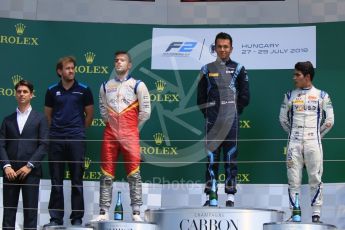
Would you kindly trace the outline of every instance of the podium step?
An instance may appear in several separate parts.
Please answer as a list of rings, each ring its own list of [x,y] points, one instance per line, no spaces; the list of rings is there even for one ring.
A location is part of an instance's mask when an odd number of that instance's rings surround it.
[[[79,227],[73,226],[49,226],[51,227],[46,227],[42,229],[45,230],[93,230],[93,228],[87,227],[77,226]]]
[[[328,224],[310,223],[305,223],[285,222],[281,222],[279,223],[268,223],[264,224],[264,230],[335,230],[337,229],[336,226]]]
[[[110,221],[105,221],[91,222],[87,224],[88,227],[92,227],[92,229],[99,230],[157,230],[159,229],[156,225],[148,223],[142,222],[126,222],[122,221],[108,220]]]
[[[236,208],[214,207],[201,207],[199,208],[183,208],[169,209],[147,210],[145,212],[145,220],[148,222],[155,223],[161,230],[175,230],[204,229],[231,230],[235,229],[256,230],[263,230],[263,223],[278,222],[283,221],[283,212],[275,210],[267,209]]]

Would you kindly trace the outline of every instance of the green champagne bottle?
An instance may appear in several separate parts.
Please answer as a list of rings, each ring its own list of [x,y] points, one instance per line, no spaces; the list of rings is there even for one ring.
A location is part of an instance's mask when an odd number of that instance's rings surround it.
[[[212,186],[211,190],[209,194],[209,205],[212,206],[218,206],[218,200],[217,187],[216,183],[217,183],[214,179],[212,182]]]
[[[117,201],[114,211],[114,220],[123,220],[123,209],[121,197],[121,193],[119,190],[118,195]]]

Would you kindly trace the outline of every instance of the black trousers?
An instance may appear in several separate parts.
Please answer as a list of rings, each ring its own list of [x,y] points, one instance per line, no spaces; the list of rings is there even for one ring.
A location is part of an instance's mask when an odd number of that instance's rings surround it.
[[[62,224],[64,215],[64,202],[63,183],[66,160],[70,171],[72,188],[71,197],[71,203],[72,211],[69,219],[82,219],[84,215],[83,181],[85,152],[86,150],[86,144],[84,141],[67,139],[63,140],[52,140],[55,138],[51,138],[48,156],[49,164],[49,170],[51,178],[51,182],[52,186],[48,208],[52,220]]]
[[[40,177],[36,175],[29,175],[22,181],[17,180],[10,182],[4,175],[3,182],[3,205],[4,209],[3,218],[2,228],[8,230],[15,230],[16,215],[20,192],[22,189],[22,196],[24,212],[24,229],[37,229],[37,221],[39,190]]]

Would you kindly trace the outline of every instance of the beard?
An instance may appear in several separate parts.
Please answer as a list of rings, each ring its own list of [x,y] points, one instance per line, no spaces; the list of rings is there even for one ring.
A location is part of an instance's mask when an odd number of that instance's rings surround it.
[[[75,77],[75,75],[73,74],[67,74],[69,75],[62,76],[62,79],[66,82],[70,82],[74,81]]]
[[[128,71],[123,68],[115,68],[115,70],[118,76],[119,75],[123,75]]]

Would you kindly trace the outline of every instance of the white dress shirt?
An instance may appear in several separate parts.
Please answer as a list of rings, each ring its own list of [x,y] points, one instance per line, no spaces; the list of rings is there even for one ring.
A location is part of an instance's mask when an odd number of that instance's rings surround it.
[[[20,134],[22,133],[24,126],[29,116],[31,111],[32,111],[32,107],[30,106],[28,109],[23,112],[20,111],[19,108],[16,109],[17,113],[17,121]]]
[[[31,105],[28,109],[23,112],[20,111],[18,107],[16,110],[17,114],[17,122],[20,134],[22,133],[23,129],[32,109]],[[3,168],[4,170],[7,167],[12,166],[9,164],[5,164]],[[28,162],[28,166],[29,164],[32,168],[34,167],[32,163],[30,162]]]

